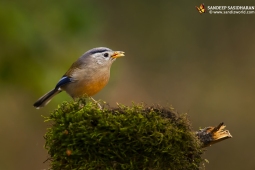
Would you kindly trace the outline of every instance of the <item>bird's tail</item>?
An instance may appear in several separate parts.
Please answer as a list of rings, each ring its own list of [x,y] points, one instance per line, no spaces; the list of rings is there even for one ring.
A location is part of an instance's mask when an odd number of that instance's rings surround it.
[[[33,105],[35,107],[37,108],[35,109],[41,109],[39,108],[43,107],[48,104],[55,95],[61,92],[62,91],[56,88],[52,90],[47,93],[38,99]]]

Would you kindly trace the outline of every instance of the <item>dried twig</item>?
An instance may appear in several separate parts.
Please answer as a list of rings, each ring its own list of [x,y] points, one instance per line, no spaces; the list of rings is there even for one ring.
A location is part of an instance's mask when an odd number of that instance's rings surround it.
[[[196,134],[197,136],[204,145],[203,147],[207,147],[212,145],[213,144],[217,143],[226,139],[232,138],[232,136],[228,130],[225,130],[225,126],[226,127],[223,122],[218,125],[219,126],[213,127],[207,127],[196,132]]]

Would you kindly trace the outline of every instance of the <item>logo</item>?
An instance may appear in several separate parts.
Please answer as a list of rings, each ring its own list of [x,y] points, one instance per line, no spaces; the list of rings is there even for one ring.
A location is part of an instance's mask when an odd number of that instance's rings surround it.
[[[205,7],[204,3],[203,3],[199,5],[201,6],[195,6],[195,7],[200,14],[206,13],[213,14],[255,14],[255,6],[220,6],[216,5],[212,6],[208,5],[210,6]]]
[[[206,11],[204,4],[204,3],[199,6],[200,7],[195,6],[195,7],[198,11],[200,14],[207,12]]]

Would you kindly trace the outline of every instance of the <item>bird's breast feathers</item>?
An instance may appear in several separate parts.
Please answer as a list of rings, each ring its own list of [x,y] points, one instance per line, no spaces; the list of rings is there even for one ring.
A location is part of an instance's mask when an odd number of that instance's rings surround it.
[[[75,74],[72,76],[73,84],[72,82],[67,84],[62,89],[66,91],[68,94],[74,98],[83,96],[84,95],[92,96],[99,92],[108,82],[109,80],[110,74],[104,72],[104,74],[97,74],[91,75],[83,74],[83,76],[80,75],[82,74]],[[80,76],[75,76],[78,75]]]

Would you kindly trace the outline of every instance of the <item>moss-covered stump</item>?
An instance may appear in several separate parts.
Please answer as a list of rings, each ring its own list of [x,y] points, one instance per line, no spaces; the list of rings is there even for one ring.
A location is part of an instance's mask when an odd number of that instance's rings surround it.
[[[45,117],[46,121],[50,121],[52,124],[45,136],[46,142],[45,147],[48,151],[50,157],[51,165],[50,169],[59,170],[67,170],[71,169],[82,170],[93,169],[105,170],[119,169],[156,170],[190,170],[199,169],[199,166],[202,161],[201,154],[202,152],[200,143],[191,129],[190,124],[185,114],[176,114],[171,108],[151,107],[145,107],[142,105],[134,105],[130,107],[122,106],[118,108],[105,108],[100,110],[95,102],[87,101],[85,106],[85,98],[78,101],[69,103],[65,102],[48,117]]]

